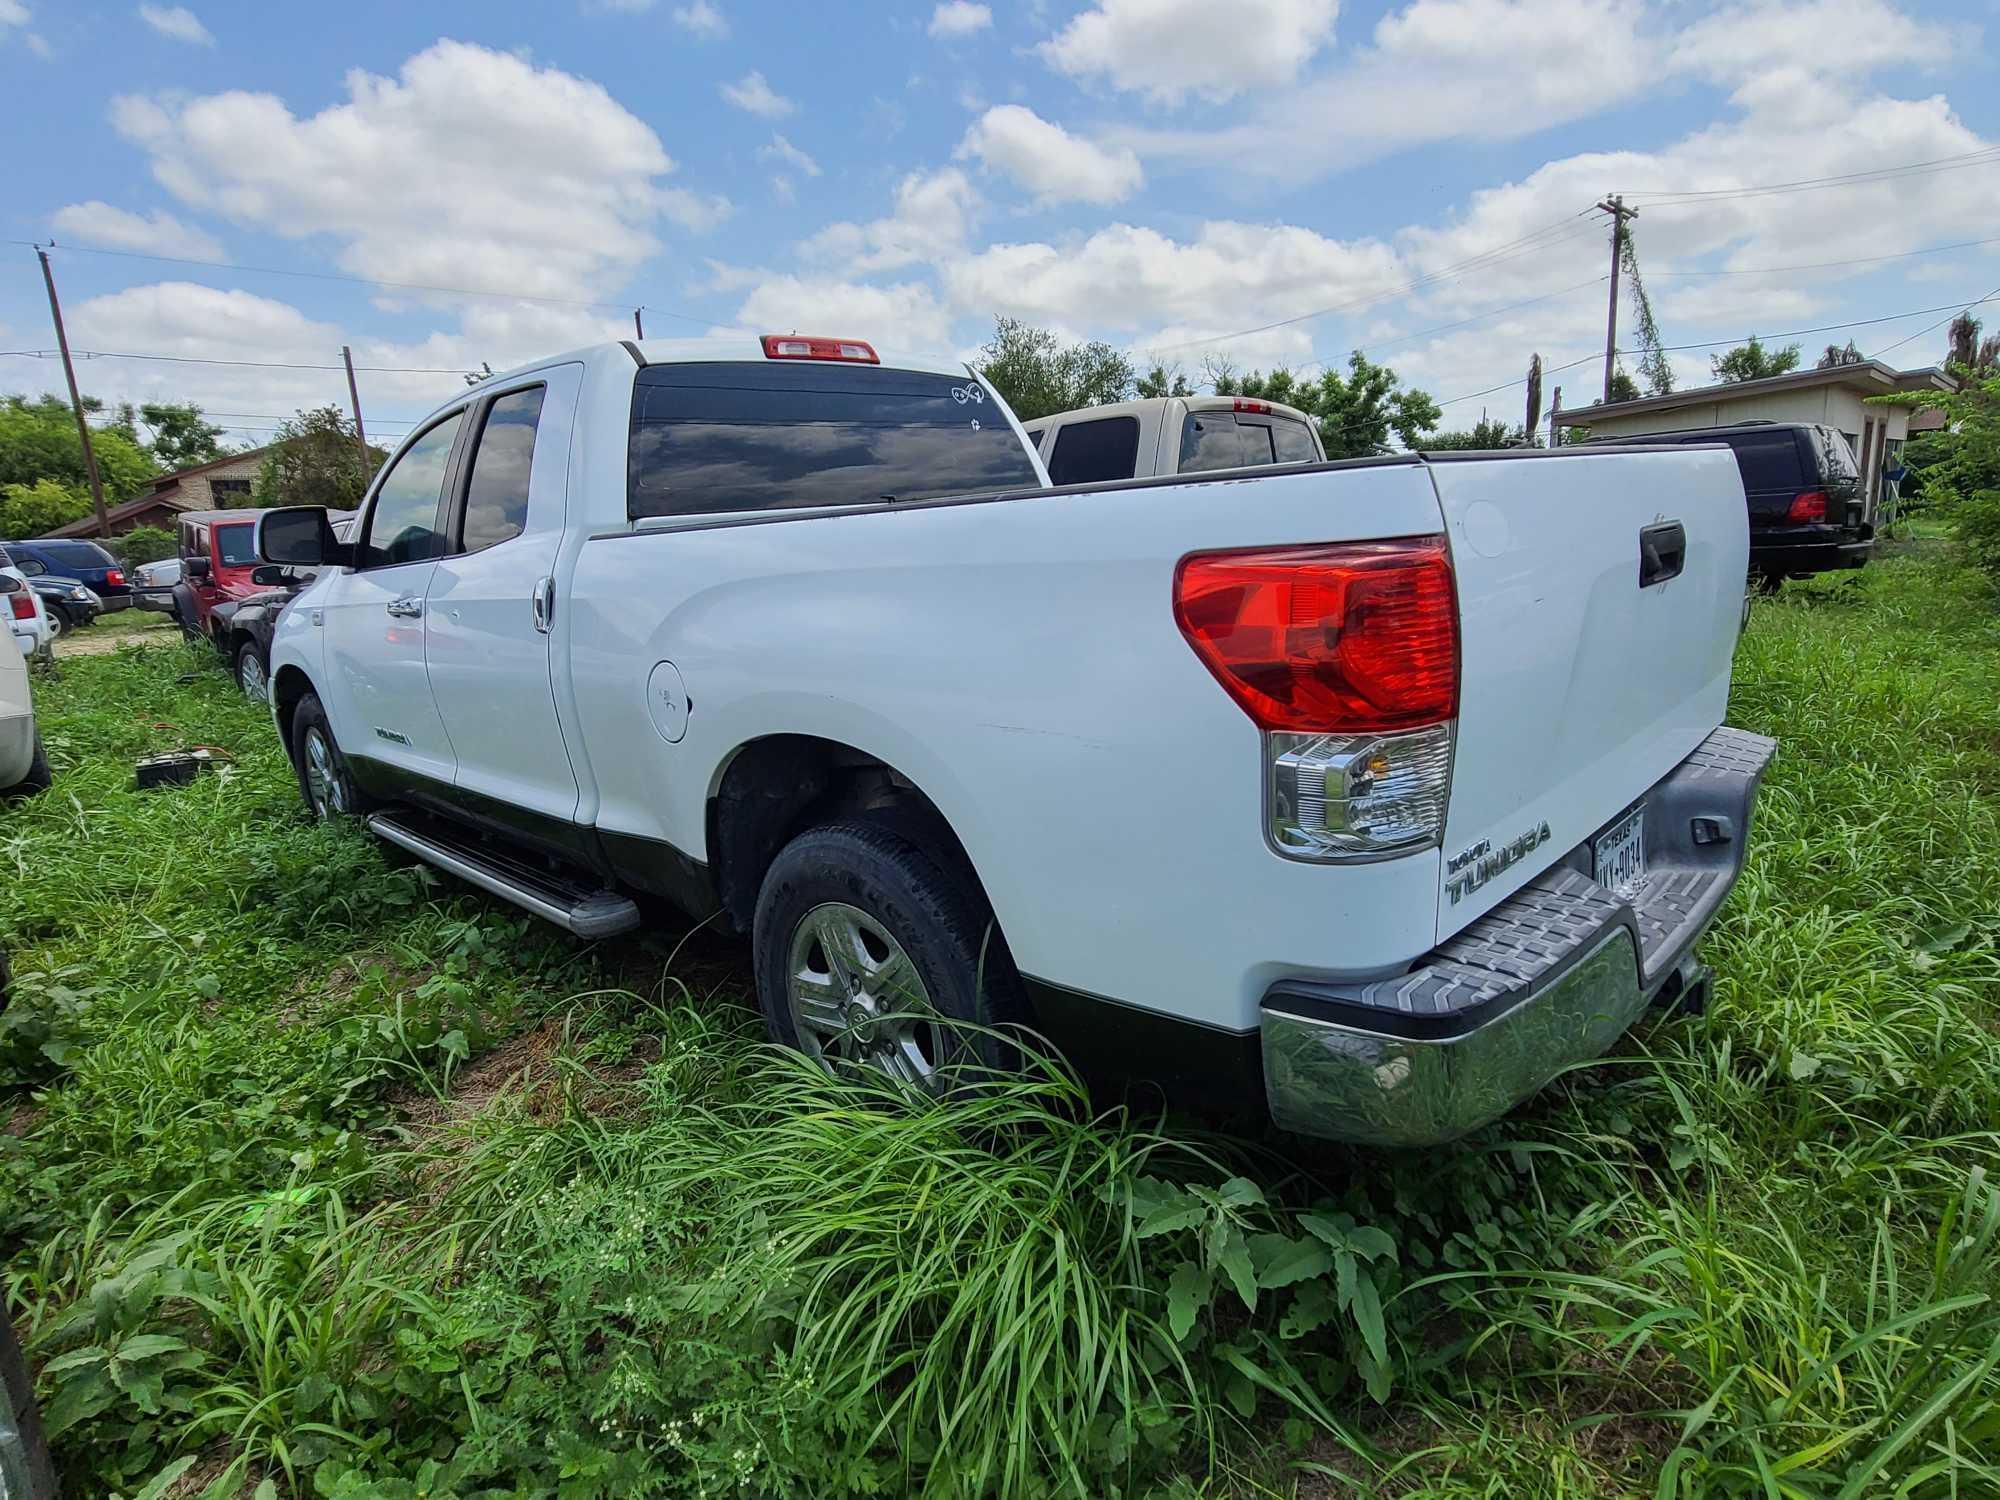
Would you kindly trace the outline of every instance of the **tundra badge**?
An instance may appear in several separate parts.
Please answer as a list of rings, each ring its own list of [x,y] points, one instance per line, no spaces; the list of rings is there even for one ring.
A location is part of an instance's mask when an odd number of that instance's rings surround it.
[[[1449,858],[1447,864],[1448,876],[1445,887],[1451,903],[1455,904],[1490,881],[1494,877],[1550,840],[1552,834],[1548,823],[1544,820],[1535,827],[1496,849],[1490,840],[1482,840],[1464,851]]]

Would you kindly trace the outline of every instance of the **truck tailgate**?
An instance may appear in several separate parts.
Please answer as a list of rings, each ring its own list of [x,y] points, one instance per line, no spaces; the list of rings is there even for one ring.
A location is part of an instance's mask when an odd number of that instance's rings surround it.
[[[1432,469],[1448,531],[1461,618],[1461,698],[1440,874],[1439,939],[1447,938],[1614,821],[1723,721],[1745,592],[1748,517],[1737,462],[1726,449],[1627,450],[1434,459]],[[1680,566],[1672,566],[1675,542],[1685,543]]]

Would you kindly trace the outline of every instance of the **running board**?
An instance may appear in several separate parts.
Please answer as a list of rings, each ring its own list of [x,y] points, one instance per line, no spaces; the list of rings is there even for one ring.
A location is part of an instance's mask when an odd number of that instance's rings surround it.
[[[628,897],[573,881],[552,870],[529,864],[441,828],[436,820],[398,812],[377,812],[366,819],[370,831],[427,863],[496,895],[585,939],[599,939],[627,931],[639,925],[639,911]]]

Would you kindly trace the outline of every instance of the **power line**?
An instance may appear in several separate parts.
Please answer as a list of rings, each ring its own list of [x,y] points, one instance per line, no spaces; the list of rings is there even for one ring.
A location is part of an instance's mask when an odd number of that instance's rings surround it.
[[[125,351],[73,350],[73,355],[87,359],[96,358],[127,359],[221,366],[322,371],[344,371],[345,365],[208,358]],[[463,367],[445,367],[355,366],[356,371],[367,373],[406,373],[463,375],[469,372]],[[52,358],[56,351],[44,350],[0,350],[0,357]]]
[[[1957,316],[1959,312],[1955,311],[1951,315],[1883,348],[1870,357],[1878,359],[1883,355],[1932,332],[1950,322]],[[1996,287],[1977,303],[1969,304],[1967,308],[1959,311],[1969,311],[1969,306],[1991,301],[2000,296],[2000,287]]]
[[[223,269],[258,274],[337,282],[390,289],[493,298],[561,306],[631,310],[633,303],[568,298],[497,290],[393,281],[347,274],[258,266],[224,261],[177,257],[96,247],[48,244],[48,248],[70,253],[105,256],[211,269]],[[647,312],[708,327],[728,326],[727,321],[672,311],[645,304]],[[40,248],[44,242],[8,239],[7,244]]]
[[[1391,339],[1371,342],[1362,352],[1371,354],[1424,337],[1461,328],[1492,317],[1540,303],[1603,283],[1607,277],[1599,276],[1562,289],[1499,307],[1491,308],[1457,321],[1417,331]],[[1303,369],[1328,365],[1330,361],[1323,359],[1313,359],[1296,368]]]
[[[1996,163],[2000,161],[2000,147],[1988,147],[1950,156],[1877,169],[1763,185],[1697,190],[1630,190],[1625,196],[1645,201],[1648,206],[1663,207],[1819,190],[1827,188],[1866,184]]]
[[[1869,257],[1857,257],[1838,260],[1777,266],[1699,270],[1665,270],[1648,272],[1651,277],[1735,276],[1836,268],[1864,264],[1869,264],[1996,244],[2000,244],[2000,236]]]

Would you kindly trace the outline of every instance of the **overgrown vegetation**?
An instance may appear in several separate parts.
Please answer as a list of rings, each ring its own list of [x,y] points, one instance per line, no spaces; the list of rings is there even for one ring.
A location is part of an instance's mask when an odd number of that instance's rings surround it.
[[[1974,1495],[2000,1488],[2000,1337],[1993,1172],[2000,1106],[2000,623],[1978,575],[1908,558],[1763,602],[1740,651],[1733,720],[1784,739],[1759,811],[1750,869],[1707,947],[1721,980],[1706,1016],[1642,1024],[1623,1051],[1458,1146],[1410,1157],[1225,1138],[1090,1099],[1057,1067],[947,1107],[897,1106],[767,1049],[746,1012],[741,949],[707,933],[586,949],[399,863],[353,830],[306,825],[267,722],[191,649],[165,646],[69,663],[39,697],[57,790],[4,814],[0,914],[18,974],[0,1045],[16,1093],[0,1166],[8,1302],[35,1355],[61,1462],[75,1493],[358,1496],[840,1494]],[[133,756],[193,740],[234,752],[226,770],[164,793],[129,790]]]
[[[1914,496],[1919,507],[1950,522],[1969,561],[2000,578],[2000,370],[1989,364],[1984,369],[1955,362],[1947,366],[1959,383],[1954,392],[1872,398],[1874,404],[1938,407],[1944,414],[1947,427],[1911,443],[1906,459],[1914,470]],[[1974,322],[1966,336],[1968,341],[1978,333]]]

